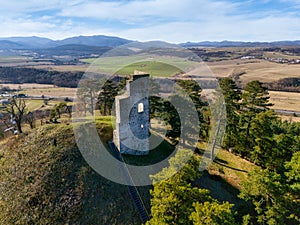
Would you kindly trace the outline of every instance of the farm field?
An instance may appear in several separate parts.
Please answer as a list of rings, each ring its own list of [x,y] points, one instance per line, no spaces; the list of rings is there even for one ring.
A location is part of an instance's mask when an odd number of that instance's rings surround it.
[[[300,56],[289,55],[277,52],[265,52],[263,55],[263,57],[270,58],[278,58],[293,59],[300,59]]]
[[[32,57],[14,56],[0,56],[0,66],[7,67],[20,67],[31,68],[47,70],[53,71],[66,72],[70,72],[70,71],[74,72],[78,72],[82,71],[83,72],[88,68],[89,64],[85,64],[69,65],[55,65],[52,59],[38,60],[33,59]]]
[[[26,66],[24,67],[29,67],[31,68],[47,70],[51,71],[68,72],[83,72],[87,70],[89,66],[89,64],[71,65],[53,65],[49,64],[51,65],[42,65]]]
[[[292,65],[275,63],[257,59],[253,60],[246,60],[238,59],[236,60],[231,60],[215,62],[208,62],[207,64],[214,74],[218,77],[227,77],[231,75],[240,73],[244,72],[246,73],[239,77],[244,84],[251,81],[255,80],[259,80],[262,82],[270,82],[278,80],[283,78],[294,77],[300,77],[300,65]]]
[[[0,56],[0,66],[9,67],[33,67],[42,65],[45,66],[53,65],[53,62],[51,62],[51,59],[42,60],[38,60],[31,58],[33,57],[19,56]]]
[[[288,116],[279,116],[281,117],[283,121],[296,122],[300,122],[300,117]]]
[[[51,87],[49,88],[37,88],[27,89],[20,92],[32,97],[39,97],[43,96],[46,98],[52,97],[57,98],[64,98],[69,97],[67,98],[72,98],[75,96],[77,88],[69,88],[55,87]]]
[[[14,56],[0,56],[0,66],[1,64],[10,63],[24,63],[31,60],[33,59],[30,57]]]
[[[95,59],[93,58],[80,60],[84,62],[90,63],[90,68],[86,71],[91,71],[107,73],[114,74],[125,75],[132,74],[136,70],[140,70],[149,73],[153,76],[162,77],[170,77],[179,74],[183,70],[187,71],[195,65],[195,62],[185,60],[185,59],[177,57],[161,57],[156,60],[152,58],[141,55],[136,56],[124,57],[110,57]]]
[[[54,85],[42,84],[30,83],[16,84],[12,84],[0,83],[0,87],[7,87],[11,89],[29,89],[46,88],[51,88],[55,87]]]
[[[34,110],[38,110],[42,108],[44,104],[44,101],[42,100],[34,100],[26,99],[25,102],[26,102],[26,106],[28,111],[33,112]]]
[[[125,59],[120,57],[110,57],[106,58],[101,58],[97,59],[93,58],[88,59],[84,59],[81,61],[91,64],[81,65],[43,65],[35,66],[33,67],[39,69],[54,70],[64,72],[71,71],[75,72],[80,71],[101,72],[114,74],[127,75],[132,74],[134,70],[138,70],[149,73],[153,76],[160,77],[169,77],[177,75],[182,72],[180,68],[186,69],[187,72],[193,66],[193,62],[187,61],[177,61],[170,58],[163,59],[159,62],[152,61],[144,61],[138,62],[142,59],[137,57],[129,59]],[[283,78],[300,77],[300,65],[298,64],[294,65],[282,64],[256,59],[248,60],[236,59],[234,60],[226,60],[214,62],[204,62],[205,67],[203,71],[198,72],[200,75],[207,71],[207,68],[212,71],[213,75],[217,77],[227,77],[236,74],[244,73],[240,76],[240,80],[244,86],[248,82],[255,80],[259,80],[262,82],[272,82]],[[169,64],[173,60],[173,65]]]
[[[246,74],[241,76],[241,81],[244,83],[251,81],[254,79],[258,79],[262,82],[270,82],[284,78],[295,77],[300,77],[300,64],[296,65],[280,64],[276,63],[264,62],[262,67],[255,67],[255,64],[252,68],[250,67],[245,69],[246,73]]]
[[[273,109],[285,110],[290,111],[295,111],[300,112],[300,93],[290,92],[273,91],[269,91],[270,97],[270,102],[274,104]]]
[[[26,99],[25,102],[26,102],[26,106],[28,111],[32,112],[36,110],[41,110],[50,109],[54,107],[55,105],[60,103],[60,101],[54,100],[50,100],[45,106],[45,103],[43,99]]]
[[[181,73],[182,71],[175,67],[168,64],[158,62],[146,61],[144,62],[140,62],[131,64],[116,72],[116,74],[128,75],[133,74],[134,70],[137,70],[149,73],[151,75],[157,77],[169,77],[174,76]]]

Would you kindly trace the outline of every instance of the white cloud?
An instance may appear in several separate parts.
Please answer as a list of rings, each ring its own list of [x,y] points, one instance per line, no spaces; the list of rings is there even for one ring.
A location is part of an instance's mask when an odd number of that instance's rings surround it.
[[[128,30],[121,32],[122,36],[129,38],[133,38],[138,36],[140,40],[156,40],[160,39],[175,42],[197,41],[208,40],[214,40],[218,41],[223,40],[260,41],[291,40],[299,39],[300,35],[299,24],[299,19],[291,18],[284,18],[270,17],[253,20],[249,20],[238,16],[233,18],[225,19],[222,21],[211,21],[203,24],[186,22],[187,23],[178,22],[165,24],[151,27],[134,29]]]
[[[246,1],[206,0],[195,0],[176,1],[172,0],[122,1],[87,1],[81,0],[69,1],[54,0],[48,3],[38,0],[19,1],[13,0],[7,1],[0,0],[0,21],[1,25],[0,36],[28,36],[37,35],[58,39],[78,35],[90,35],[101,34],[119,36],[136,40],[162,40],[176,42],[211,40],[256,40],[263,41],[289,39],[300,39],[300,18],[297,11],[281,12],[273,9],[258,11],[251,9],[250,5],[256,2],[251,0]],[[279,0],[283,2],[291,0]]]
[[[148,1],[132,1],[124,3],[120,2],[90,2],[76,5],[64,8],[60,14],[60,15],[69,17],[67,16],[94,18],[112,20],[117,20],[129,23],[143,21],[143,22],[151,17],[152,19],[156,18],[158,21],[165,20],[198,20],[196,19],[206,20],[210,17],[223,15],[231,12],[236,8],[237,4],[220,1],[198,0],[200,1],[187,0],[183,1],[165,0],[150,0]]]
[[[6,14],[4,15],[9,15],[13,16],[17,14],[23,14],[28,12],[32,12],[42,10],[47,10],[57,8],[61,5],[61,1],[57,0],[50,1],[50,2],[35,0],[21,1],[11,0],[7,1],[5,0],[1,0],[0,3],[1,7],[0,8],[1,15]]]
[[[55,40],[80,35],[90,35],[101,34],[114,35],[110,31],[103,29],[99,28],[95,28],[89,27],[84,24],[78,23],[74,23],[71,19],[63,20],[53,18],[50,20],[43,19],[39,20],[36,20],[21,18],[16,20],[7,19],[3,21],[2,20],[0,34],[1,37],[22,36],[36,36],[47,37]]]
[[[21,36],[25,35],[26,36],[30,36],[35,33],[55,28],[54,24],[48,23],[41,23],[43,22],[29,20],[23,19],[13,20],[7,19],[1,22],[1,28],[0,35],[3,36]]]

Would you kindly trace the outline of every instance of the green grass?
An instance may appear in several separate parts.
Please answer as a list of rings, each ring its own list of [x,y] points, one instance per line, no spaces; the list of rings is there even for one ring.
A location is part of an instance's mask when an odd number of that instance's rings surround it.
[[[139,224],[140,222],[126,186],[120,185],[103,178],[91,169],[82,157],[76,145],[72,126],[65,124],[52,124],[42,126],[23,135],[16,136],[0,141],[0,181],[1,185],[0,192],[0,224],[49,224],[54,222],[62,224],[76,223],[81,224]],[[246,210],[250,207],[236,198],[240,187],[240,182],[247,179],[247,173],[256,167],[251,163],[224,150],[220,150],[215,161],[209,166],[208,171],[211,176],[206,176],[195,182],[198,186],[205,184],[216,197],[221,196],[220,200],[227,200]],[[126,163],[136,165],[148,165],[161,161],[170,155],[174,149],[167,141],[163,141],[156,149],[150,151],[149,156],[123,156]],[[95,116],[96,126],[101,139],[105,142],[112,139],[112,128],[110,116],[103,117]],[[141,194],[149,203],[149,187],[139,188]],[[198,147],[205,149],[205,144],[201,143]],[[78,122],[76,126],[80,127],[82,123]],[[157,140],[161,140],[160,136],[156,136]]]
[[[149,61],[144,61],[146,62],[139,62],[131,64],[116,72],[116,74],[126,75],[130,75],[134,73],[135,70],[137,70],[145,72],[152,75],[152,76],[159,77],[167,77],[174,76],[174,75],[182,73],[183,72],[179,69],[175,67],[165,63]]]
[[[184,71],[188,71],[193,68],[198,64],[195,62],[189,61],[184,58],[167,56],[154,58],[147,55],[135,55],[137,56],[119,57],[109,57],[94,59],[82,59],[81,61],[91,64],[87,71],[93,72],[101,72],[110,74],[114,74],[125,75],[132,74],[134,70],[140,70],[149,73],[153,76],[166,77],[173,76]]]
[[[26,101],[27,110],[32,112],[33,111],[40,109],[44,104],[44,101],[42,100],[26,100],[25,103]]]
[[[210,174],[217,175],[221,177],[228,183],[239,190],[241,188],[240,183],[246,179],[247,179],[248,173],[258,167],[252,163],[233,154],[225,150],[221,149],[220,149],[213,163],[209,166],[208,170]]]
[[[96,123],[106,124],[108,125],[113,123],[112,120],[112,116],[96,116],[95,119]]]
[[[121,155],[126,163],[139,166],[152,165],[161,161],[167,158],[174,150],[174,146],[167,141],[162,139],[161,137],[152,133],[151,140],[155,143],[161,143],[156,148],[150,151],[149,155],[144,156],[125,155]],[[88,117],[83,117],[81,121],[79,117],[79,122],[72,125],[77,129],[81,129],[81,125],[84,123],[90,123],[95,121],[97,128],[99,132],[99,135],[104,144],[107,148],[107,150],[110,154],[114,155],[111,150],[106,143],[112,140],[112,133],[114,128],[115,122],[111,116],[92,116]]]
[[[136,212],[135,206],[131,200],[127,187],[110,181],[102,177],[92,170],[82,157],[76,145],[73,133],[73,129],[71,125],[61,124],[45,125],[24,135],[15,136],[0,142],[0,181],[1,185],[0,194],[0,224],[69,224],[73,223],[80,224],[140,224],[140,220]],[[101,137],[105,136],[110,128],[104,124],[96,124]]]
[[[174,150],[174,146],[169,143],[168,141],[164,140],[161,142],[161,141],[161,138],[157,136],[153,137],[158,140],[157,141],[161,143],[154,149],[152,150],[150,150],[149,155],[139,156],[128,155],[124,155],[122,156],[125,162],[128,164],[140,166],[150,165],[154,165],[154,164],[159,162],[167,158]]]
[[[46,106],[43,99],[26,99],[25,101],[27,109],[27,111],[34,112],[32,111],[39,110],[52,109],[55,105],[60,103],[60,101],[57,101],[53,100],[49,101],[47,105]]]
[[[24,57],[20,56],[5,56],[3,57],[4,56],[0,57],[0,64],[3,63],[16,63],[29,61],[33,58]]]
[[[115,118],[114,120],[112,116],[96,116],[98,115],[93,116],[75,117],[77,118],[73,117],[73,122],[75,121],[79,121],[73,125],[75,125],[76,126],[81,124],[79,123],[85,122],[83,123],[88,123],[95,122],[97,124],[103,124],[108,125],[114,127],[115,127]]]
[[[122,57],[118,56],[120,57],[111,57],[99,58],[95,59],[95,58],[82,59],[81,61],[83,62],[90,63],[91,65],[89,69],[92,71],[102,72],[106,73],[115,74],[115,72],[120,70],[126,66],[132,64],[133,62],[142,61],[144,57],[140,56]]]
[[[248,178],[248,173],[256,168],[256,166],[248,161],[241,158],[221,148],[217,153],[215,160],[210,164],[206,170],[202,172],[202,176],[195,181],[196,186],[201,188],[208,189],[212,197],[222,202],[227,201],[234,205],[233,208],[239,212],[237,216],[238,221],[242,221],[242,215],[255,212],[252,204],[243,200],[238,197],[241,189],[241,182]],[[200,143],[198,147],[205,149],[206,147],[204,143]]]
[[[46,97],[67,97],[72,98],[75,96],[77,89],[75,88],[50,87],[48,88],[34,88],[23,90],[20,92],[29,96],[40,97],[44,95]]]

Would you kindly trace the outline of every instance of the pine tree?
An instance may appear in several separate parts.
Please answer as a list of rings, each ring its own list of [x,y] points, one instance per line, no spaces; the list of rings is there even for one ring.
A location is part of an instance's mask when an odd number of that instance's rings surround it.
[[[236,84],[232,79],[228,78],[223,78],[219,83],[226,105],[226,132],[223,143],[225,148],[229,149],[231,147],[235,146],[237,138],[238,138],[238,127],[237,125],[239,121],[240,99],[241,101],[241,92],[238,88]]]
[[[242,157],[249,157],[250,152],[254,145],[254,140],[250,136],[250,126],[252,121],[258,113],[268,110],[272,105],[269,101],[269,94],[267,88],[265,88],[261,82],[256,80],[248,83],[245,87],[242,93],[241,108],[240,127],[238,148]]]
[[[228,203],[221,204],[211,197],[208,190],[192,186],[192,182],[201,174],[198,170],[199,160],[192,153],[190,150],[179,150],[178,154],[177,154],[169,160],[170,166],[152,177],[153,181],[155,182],[153,190],[151,193],[152,197],[151,202],[151,212],[152,218],[145,224],[150,225],[159,225],[163,224],[167,225],[172,224],[180,225],[205,224],[234,224],[234,214],[231,210],[232,205]],[[182,163],[188,159],[190,159],[187,164],[182,167]],[[206,222],[201,224],[200,221]],[[204,205],[205,209],[201,209]],[[212,221],[215,223],[208,223]],[[173,173],[174,175],[170,177]]]

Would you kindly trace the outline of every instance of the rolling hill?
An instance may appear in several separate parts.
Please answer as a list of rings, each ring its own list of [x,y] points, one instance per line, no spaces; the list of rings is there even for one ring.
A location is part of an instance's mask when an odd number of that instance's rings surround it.
[[[232,41],[224,41],[216,42],[218,41],[213,42],[211,41],[195,42],[191,42],[181,43],[180,45],[184,47],[269,47],[286,46],[290,46],[299,47],[300,45],[300,41],[298,40],[294,41],[285,41],[265,42],[252,42]]]
[[[26,46],[20,43],[7,40],[0,40],[0,49],[2,50],[6,50],[21,49],[26,48]]]
[[[114,47],[126,44],[132,42],[129,40],[117,37],[106,36],[102,35],[98,35],[96,36],[81,36],[68,38],[60,41],[56,41],[55,44],[56,46],[61,45],[77,44],[80,45],[99,46]]]
[[[95,35],[93,36],[77,36],[68,38],[61,40],[52,40],[48,38],[38,37],[34,36],[30,37],[12,37],[0,38],[0,49],[42,49],[60,46],[63,45],[84,45],[88,46],[109,47],[116,47],[133,42],[134,41],[118,37],[102,35]],[[225,40],[223,41],[213,41],[191,42],[187,42],[179,44],[180,46],[185,47],[249,47],[264,47],[287,46],[300,47],[300,40],[290,41],[261,42],[253,42],[233,41],[229,41]]]
[[[125,39],[117,37],[106,36],[102,35],[98,35],[94,36],[80,36],[68,38],[61,40],[52,40],[47,38],[35,37],[36,36],[30,37],[16,37],[0,38],[0,49],[46,49],[59,46],[66,45],[83,45],[87,46],[108,47],[114,47],[126,44],[132,42],[132,41]]]
[[[0,224],[53,224],[54,221],[57,224],[140,224],[141,222],[126,186],[120,185],[107,180],[99,175],[90,168],[81,155],[76,145],[71,125],[61,124],[59,125],[46,125],[27,134],[21,135],[17,138],[9,138],[1,140],[0,157],[0,182],[1,186],[0,191]],[[108,136],[110,126],[101,123],[97,125],[100,132],[106,132],[101,136]]]

